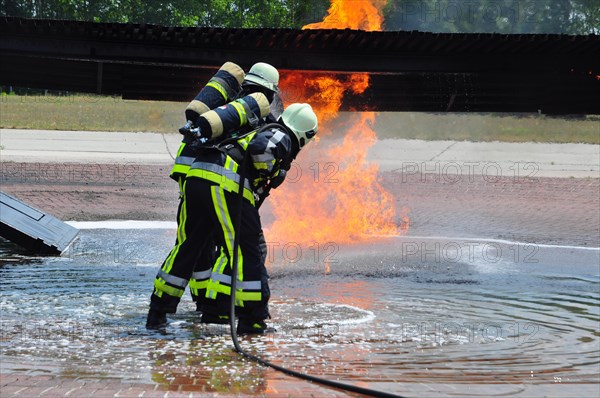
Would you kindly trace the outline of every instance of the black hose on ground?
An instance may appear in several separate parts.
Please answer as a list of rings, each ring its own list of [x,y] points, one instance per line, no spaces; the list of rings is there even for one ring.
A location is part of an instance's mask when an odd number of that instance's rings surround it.
[[[332,387],[365,395],[375,397],[380,397],[385,398],[389,397],[398,398],[403,398],[402,396],[347,384],[313,376],[282,367],[250,354],[243,350],[239,343],[237,333],[235,321],[235,298],[237,287],[238,265],[238,257],[239,239],[242,219],[243,193],[244,186],[246,179],[246,173],[247,151],[241,165],[241,169],[239,185],[237,211],[235,215],[234,230],[235,228],[233,249],[231,285],[230,312],[230,322],[231,336],[236,352],[247,358],[264,366],[270,367],[274,369],[295,377]]]

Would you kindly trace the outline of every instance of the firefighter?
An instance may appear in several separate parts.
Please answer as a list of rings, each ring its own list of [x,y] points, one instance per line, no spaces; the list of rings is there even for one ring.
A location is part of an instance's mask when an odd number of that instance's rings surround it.
[[[269,64],[261,62],[255,63],[246,75],[239,66],[231,62],[226,62],[187,106],[185,112],[187,123],[178,131],[184,136],[176,157],[170,176],[178,183],[180,191],[180,200],[177,213],[177,219],[178,227],[181,223],[181,207],[184,199],[183,182],[191,164],[195,157],[195,150],[189,145],[198,127],[199,122],[206,121],[206,118],[200,118],[203,114],[238,98],[259,92],[264,94],[270,105],[269,115],[262,119],[250,114],[240,120],[244,125],[239,127],[238,132],[249,131],[266,122],[275,122],[283,111],[283,104],[279,92],[279,74],[276,68]],[[206,250],[195,260],[197,264],[213,263],[219,254],[219,250],[216,246],[213,252]],[[201,276],[194,272],[189,282],[190,292],[194,302],[199,303],[198,290],[201,286],[196,281],[196,276]],[[229,134],[221,134],[220,139],[226,138]],[[197,304],[198,311],[201,305]],[[215,123],[220,123],[217,118]],[[181,238],[177,233],[177,239]],[[218,139],[213,137],[213,141]]]
[[[241,127],[246,125],[251,117],[262,120],[270,113],[270,107],[266,96],[260,92],[256,92],[235,100],[225,105],[204,113],[196,119],[197,127],[192,128],[187,134],[187,142],[186,149],[195,154],[198,146],[206,145],[207,137],[216,140],[232,131],[237,130]],[[182,279],[177,276],[180,272],[177,268],[173,268],[169,257],[162,265],[154,281],[156,291],[166,291],[171,295],[182,296],[189,281],[193,300],[198,302],[197,292],[198,286],[194,285],[195,280],[187,281],[191,278]],[[188,215],[187,210],[185,190],[185,177],[180,177],[179,181],[182,192],[178,212],[178,224],[175,247],[179,246],[186,238],[185,221]],[[196,264],[214,264],[218,251],[213,243],[212,250],[197,251],[197,257],[190,256],[187,260],[192,262],[192,267]],[[195,278],[194,273],[190,277]]]
[[[238,334],[255,333],[264,333],[267,328],[265,321],[269,316],[268,303],[270,296],[267,271],[265,267],[266,247],[261,239],[262,228],[257,205],[261,195],[269,185],[275,189],[283,180],[298,152],[315,136],[317,129],[317,118],[310,105],[295,103],[286,108],[276,123],[263,126],[256,130],[238,137],[227,139],[216,145],[203,146],[187,174],[184,185],[186,199],[182,207],[182,212],[185,216],[180,239],[165,261],[162,269],[169,271],[163,275],[163,283],[155,284],[146,326],[150,329],[163,329],[166,324],[166,314],[175,312],[185,285],[192,273],[195,259],[205,250],[213,250],[211,243],[213,237],[222,248],[225,254],[223,261],[205,265],[198,272],[204,275],[198,282],[202,286],[198,293],[204,293],[202,318],[214,317],[216,323],[225,323],[227,319],[231,289],[231,265],[235,235],[239,233],[238,264],[238,281],[236,295],[236,313],[239,318],[237,329]],[[239,182],[245,180],[242,190],[243,200],[239,208]],[[239,231],[233,222],[241,211],[241,223]],[[212,138],[202,134],[202,138]]]

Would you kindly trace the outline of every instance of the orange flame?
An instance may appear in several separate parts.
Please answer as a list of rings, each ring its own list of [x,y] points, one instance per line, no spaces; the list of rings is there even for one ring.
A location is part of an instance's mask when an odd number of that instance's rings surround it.
[[[383,19],[381,12],[386,3],[386,0],[330,0],[330,7],[328,10],[328,14],[323,21],[306,25],[301,29],[342,29],[346,28],[369,31],[380,31],[382,27]]]
[[[362,95],[369,88],[369,75],[365,73],[342,74],[338,75],[313,72],[282,73],[280,81],[286,105],[293,102],[307,102],[313,107],[319,119],[319,138],[327,137],[327,143],[323,140],[311,144],[301,153],[288,174],[287,183],[272,193],[271,201],[275,220],[266,232],[271,240],[294,242],[303,246],[333,242],[337,244],[362,242],[378,238],[382,235],[394,235],[407,230],[409,224],[408,213],[404,208],[400,217],[401,227],[397,225],[397,211],[394,197],[378,183],[378,166],[367,160],[368,149],[376,142],[376,135],[372,128],[375,120],[375,113],[367,112],[352,115],[351,120],[340,120],[338,112],[345,94],[350,91],[353,95]],[[386,1],[350,1],[332,0],[328,15],[323,23],[307,25],[303,29],[345,27],[379,31],[382,19],[379,13]],[[344,138],[340,140],[335,132],[344,132]],[[325,263],[325,273],[329,273],[329,264]]]
[[[320,145],[307,149],[302,155],[302,163],[291,169],[287,186],[272,194],[273,213],[276,219],[267,234],[303,245],[332,242],[346,244],[367,241],[382,235],[397,234],[395,198],[378,183],[378,166],[366,160],[367,151],[377,139],[371,127],[376,115],[372,112],[354,115],[351,121],[355,123],[347,132],[341,143],[324,148]]]
[[[339,78],[331,74],[325,74],[313,72],[298,72],[285,74],[283,72],[280,81],[280,86],[285,90],[283,94],[283,100],[288,104],[294,102],[306,102],[310,104],[317,115],[319,122],[319,136],[330,133],[325,125],[325,131],[321,127],[338,117],[338,111],[341,105],[345,92],[349,90],[354,94],[358,95],[363,93],[369,87],[369,75],[366,73],[356,73],[348,75],[343,78]]]

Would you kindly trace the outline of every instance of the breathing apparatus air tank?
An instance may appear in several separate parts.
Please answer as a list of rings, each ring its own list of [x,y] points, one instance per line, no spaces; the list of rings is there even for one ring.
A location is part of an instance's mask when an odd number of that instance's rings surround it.
[[[197,118],[204,113],[229,102],[238,96],[245,74],[242,68],[233,62],[225,62],[216,73],[196,96],[188,105],[185,110],[186,120],[191,121],[195,123]]]
[[[200,115],[220,106],[224,105],[236,98],[241,89],[241,84],[246,76],[243,69],[233,62],[225,62],[217,72],[187,106],[185,112],[186,119],[188,122],[180,131],[195,125]],[[169,176],[179,183],[181,190],[183,181],[195,156],[194,150],[187,146],[186,137],[185,136],[180,146],[171,172]]]
[[[235,100],[224,105],[204,113],[197,119],[197,124],[202,136],[212,140],[222,136],[225,138],[245,127],[255,128],[261,121],[265,117],[270,113],[270,105],[267,98],[263,93],[257,92]]]

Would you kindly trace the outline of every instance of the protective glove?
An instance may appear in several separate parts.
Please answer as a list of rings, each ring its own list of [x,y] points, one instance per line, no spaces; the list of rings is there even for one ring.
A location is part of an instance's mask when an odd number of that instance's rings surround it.
[[[286,175],[286,169],[280,169],[277,175],[270,179],[268,183],[258,189],[257,192],[259,198],[256,202],[255,207],[259,208],[267,197],[270,195],[270,190],[276,188],[282,184],[285,179]]]
[[[286,176],[286,170],[284,169],[280,169],[277,175],[275,176],[271,179],[269,184],[270,188],[275,189],[282,184]]]

